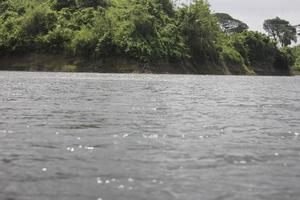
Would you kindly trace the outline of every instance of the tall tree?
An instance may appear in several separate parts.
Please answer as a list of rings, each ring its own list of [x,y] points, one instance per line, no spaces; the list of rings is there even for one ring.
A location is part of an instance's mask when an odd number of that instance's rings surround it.
[[[273,19],[268,19],[264,21],[263,27],[264,29],[269,35],[271,37],[277,42],[279,42],[283,48],[284,47],[289,45],[293,42],[291,41],[297,42],[297,31],[295,27],[290,24],[290,22],[283,19],[281,19],[278,17],[277,17]]]
[[[219,43],[220,37],[220,30],[216,19],[211,15],[210,11],[209,6],[206,0],[195,0],[195,2],[189,5],[178,10],[177,16],[178,18],[179,26],[186,40],[189,47],[191,56],[199,62],[214,61],[218,60],[220,56],[220,48],[216,47]]]
[[[245,23],[239,20],[234,18],[228,14],[226,13],[215,13],[214,15],[218,20],[220,26],[222,30],[226,33],[231,34],[236,33],[240,33],[244,31],[249,29],[248,25]]]

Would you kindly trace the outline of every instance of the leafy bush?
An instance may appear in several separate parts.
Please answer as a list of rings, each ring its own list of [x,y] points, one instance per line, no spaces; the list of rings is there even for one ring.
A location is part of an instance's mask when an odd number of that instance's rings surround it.
[[[252,65],[258,62],[264,61],[265,62],[272,62],[276,53],[278,50],[275,43],[267,36],[258,32],[249,31],[241,33],[235,35],[231,37],[231,42],[233,46],[243,57],[247,64]]]
[[[86,58],[87,58],[91,57],[94,53],[96,48],[97,42],[96,36],[95,35],[92,31],[91,29],[84,27],[79,31],[75,33],[75,36],[73,40],[71,45],[74,55],[79,56]]]
[[[45,46],[44,48],[48,51],[46,52],[57,54],[55,53],[60,53],[66,51],[70,42],[71,42],[73,34],[73,31],[67,28],[65,29],[63,29],[59,27],[57,27],[57,28],[49,32],[45,37]]]
[[[294,57],[295,61],[294,65],[293,66],[295,70],[300,71],[300,45],[296,46],[291,49],[291,51]]]
[[[236,65],[243,66],[245,65],[244,60],[240,53],[235,49],[234,48],[229,46],[225,46],[223,49],[222,56],[224,60],[227,65]]]
[[[47,5],[41,4],[43,5],[35,5],[38,7],[32,8],[27,8],[27,11],[23,17],[22,22],[22,29],[24,36],[35,36],[41,34],[46,34],[55,27],[55,25],[57,21],[57,17],[55,12],[51,11],[49,7]]]
[[[295,58],[290,48],[284,48],[279,51],[276,52],[275,57],[274,63],[273,65],[276,69],[280,69],[284,70],[290,66],[293,66],[295,62]]]
[[[154,60],[160,59],[173,58],[171,59],[183,58],[186,54],[186,49],[183,38],[181,35],[180,31],[177,27],[175,21],[170,18],[162,6],[155,1],[146,0],[142,1],[125,2],[116,2],[113,7],[109,8],[107,11],[107,17],[110,21],[111,27],[112,43],[124,54],[137,59],[143,62],[150,62]]]
[[[289,71],[290,66],[293,66],[294,60],[291,52],[288,48],[281,50],[278,49],[276,43],[269,38],[269,37],[262,33],[250,31],[246,31],[241,33],[234,35],[230,37],[230,41],[231,45],[236,49],[243,58],[245,64],[249,66],[264,65],[267,63],[269,63],[276,69]]]
[[[202,0],[196,0],[195,3],[188,7],[185,7],[179,10],[177,15],[177,19],[180,28],[185,39],[185,41],[189,48],[190,54],[193,58],[195,60],[201,63],[210,62],[219,63],[221,57],[220,55],[222,50],[220,46],[220,36],[221,32],[216,20],[210,13],[209,6]]]

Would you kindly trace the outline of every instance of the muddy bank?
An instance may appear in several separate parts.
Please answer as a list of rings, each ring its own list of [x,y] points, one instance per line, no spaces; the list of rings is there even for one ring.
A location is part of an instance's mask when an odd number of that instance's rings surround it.
[[[158,73],[167,74],[165,73],[174,74],[203,74],[226,75],[292,75],[291,70],[274,66],[273,64],[265,63],[258,63],[253,66],[227,65],[205,64],[196,63],[189,60],[174,62],[160,60],[152,63],[141,63],[133,59],[122,57],[113,57],[104,59],[90,60],[85,60],[78,58],[72,58],[59,55],[32,54],[30,55],[22,56],[4,57],[0,58],[0,70],[23,71],[39,71],[62,72],[88,72],[111,73],[149,73],[160,74]]]

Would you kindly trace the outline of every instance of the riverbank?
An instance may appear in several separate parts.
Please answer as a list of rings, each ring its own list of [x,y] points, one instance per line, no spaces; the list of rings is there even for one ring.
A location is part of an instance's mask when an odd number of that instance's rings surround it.
[[[294,70],[293,73],[293,75],[298,76],[300,76],[300,70]]]
[[[6,57],[0,58],[0,70],[17,71],[37,71],[60,72],[87,72],[110,73],[142,73],[165,74],[201,74],[224,75],[294,75],[290,70],[276,68],[267,63],[260,63],[253,66],[230,65],[202,64],[196,64],[191,61],[171,62],[161,60],[154,63],[148,64],[140,63],[135,60],[123,57],[113,57],[104,59],[92,60],[85,60],[80,58],[68,57],[61,55],[34,54],[20,56]],[[299,75],[299,72],[295,73]]]
[[[94,60],[90,59],[90,60],[79,58],[71,57],[67,57],[60,55],[34,54],[29,55],[8,57],[0,58],[0,70],[4,70],[27,71],[38,71],[61,72],[88,72],[111,73],[164,73],[183,74],[187,73],[196,74],[197,70],[190,64],[186,63],[170,63],[161,61],[151,65],[147,64],[143,64],[131,59],[119,57],[118,58],[114,57],[103,59]],[[214,73],[224,73],[215,71]]]

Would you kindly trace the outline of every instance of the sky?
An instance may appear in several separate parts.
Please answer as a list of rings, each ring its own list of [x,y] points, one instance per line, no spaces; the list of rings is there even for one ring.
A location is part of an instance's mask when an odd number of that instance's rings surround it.
[[[300,24],[300,0],[207,0],[211,6],[211,10],[214,12],[224,12],[229,14],[233,17],[238,19],[244,22],[249,26],[251,30],[259,31],[263,32],[263,23],[265,19],[275,18],[277,16],[283,19],[290,21],[292,25]]]

